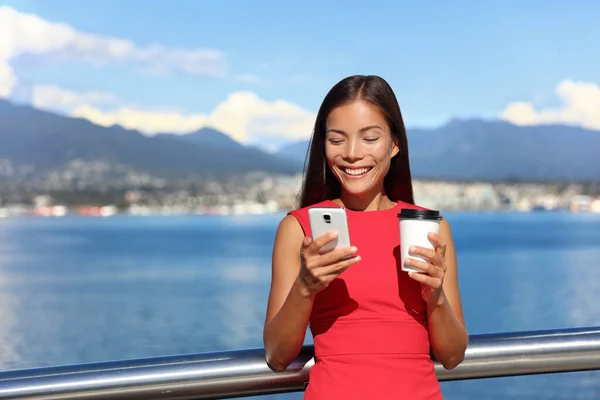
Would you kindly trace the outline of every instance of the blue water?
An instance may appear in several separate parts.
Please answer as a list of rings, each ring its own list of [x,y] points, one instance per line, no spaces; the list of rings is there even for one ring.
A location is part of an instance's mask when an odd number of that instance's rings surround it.
[[[262,346],[262,327],[269,285],[271,245],[281,215],[241,217],[138,217],[37,219],[27,218],[0,220],[0,369],[10,369],[254,347]],[[470,333],[480,333],[600,325],[600,215],[555,213],[514,214],[510,213],[457,213],[446,215],[451,223],[459,260],[459,276],[465,315]],[[600,372],[577,373],[442,383],[445,399],[595,399],[600,398]],[[299,393],[266,398],[300,399]]]

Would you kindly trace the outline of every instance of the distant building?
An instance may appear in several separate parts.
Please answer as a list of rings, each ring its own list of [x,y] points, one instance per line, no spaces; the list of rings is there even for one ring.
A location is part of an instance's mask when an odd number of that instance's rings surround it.
[[[579,196],[574,196],[571,201],[570,208],[572,212],[587,212],[591,211],[591,208],[592,200],[590,196],[578,195]]]
[[[594,213],[600,213],[600,198],[596,198],[598,199],[593,200],[590,205],[590,211]]]

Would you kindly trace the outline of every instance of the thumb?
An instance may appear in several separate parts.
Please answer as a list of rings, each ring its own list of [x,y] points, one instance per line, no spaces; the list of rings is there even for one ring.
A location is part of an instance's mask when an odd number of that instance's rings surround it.
[[[312,238],[310,237],[305,237],[302,244],[303,248],[307,248],[312,242]]]

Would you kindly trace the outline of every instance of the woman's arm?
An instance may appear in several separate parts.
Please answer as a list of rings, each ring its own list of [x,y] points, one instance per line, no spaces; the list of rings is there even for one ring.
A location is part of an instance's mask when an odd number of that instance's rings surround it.
[[[432,241],[436,246],[436,251],[418,249],[414,254],[422,255],[431,259],[431,264],[427,265],[421,261],[411,262],[415,267],[428,269],[428,274],[410,273],[411,277],[423,284],[424,298],[427,302],[428,326],[432,351],[435,358],[447,369],[453,369],[463,361],[469,338],[465,325],[458,283],[457,262],[456,253],[449,223],[445,219],[441,221],[439,235],[430,234]]]
[[[458,283],[457,260],[454,244],[449,223],[444,218],[440,226],[440,238],[445,247],[445,257],[446,271],[440,296],[437,302],[428,306],[428,323],[431,345],[434,356],[446,369],[453,369],[463,361],[469,338],[465,325]]]
[[[272,278],[263,337],[266,360],[270,367],[276,371],[283,371],[298,356],[303,344],[313,303],[314,296],[304,290],[298,278],[301,263],[300,252],[304,235],[299,224],[293,216],[288,215],[280,223],[275,238],[272,259]]]
[[[332,280],[354,263],[360,261],[360,257],[346,258],[356,253],[357,249],[353,247],[338,249],[321,254],[321,247],[336,238],[337,234],[333,233],[325,234],[313,240],[306,237],[294,216],[286,216],[280,224],[275,238],[272,267],[272,281],[263,336],[266,360],[270,367],[276,371],[283,371],[298,356],[303,344],[314,300],[315,294],[327,287]]]

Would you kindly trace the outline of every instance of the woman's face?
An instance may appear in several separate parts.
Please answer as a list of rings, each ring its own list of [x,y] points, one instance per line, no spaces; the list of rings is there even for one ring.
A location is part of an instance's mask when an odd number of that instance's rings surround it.
[[[326,156],[329,167],[342,186],[343,190],[349,194],[357,196],[383,190],[383,181],[389,169],[391,160],[398,152],[399,148],[393,139],[388,125],[384,117],[376,108],[365,102],[358,100],[334,109],[328,116],[326,122],[326,135],[325,148]]]

